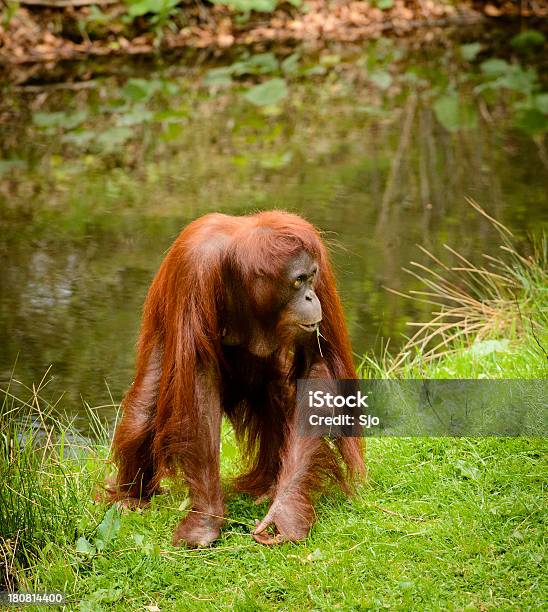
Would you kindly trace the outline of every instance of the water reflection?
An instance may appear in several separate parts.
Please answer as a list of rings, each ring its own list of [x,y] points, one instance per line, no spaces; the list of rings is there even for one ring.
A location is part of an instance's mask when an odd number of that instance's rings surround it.
[[[134,348],[143,298],[160,260],[182,226],[201,214],[215,210],[237,214],[278,207],[301,213],[323,230],[330,246],[355,352],[380,351],[389,337],[393,348],[402,342],[406,321],[427,316],[428,310],[385,291],[385,285],[401,290],[417,287],[417,282],[401,270],[411,260],[426,261],[415,246],[417,242],[441,256],[444,242],[456,246],[465,257],[476,260],[484,253],[497,253],[498,243],[494,230],[465,203],[465,196],[472,196],[491,214],[523,236],[547,221],[546,175],[533,140],[508,128],[503,121],[480,124],[479,129],[450,133],[441,128],[426,100],[410,96],[389,119],[370,115],[359,102],[368,96],[358,83],[343,98],[328,96],[320,83],[308,90],[299,112],[252,120],[212,113],[211,104],[193,117],[177,141],[169,145],[155,140],[154,127],[141,127],[140,145],[126,151],[120,163],[92,156],[52,153],[52,142],[32,142],[32,130],[21,143],[31,161],[27,170],[3,178],[0,247],[0,382],[8,381],[15,361],[17,377],[28,383],[38,381],[51,363],[53,379],[43,394],[51,398],[64,391],[64,404],[77,413],[83,398],[93,406],[109,402],[110,393],[118,400],[132,378]],[[322,97],[321,105],[314,107],[316,97]]]

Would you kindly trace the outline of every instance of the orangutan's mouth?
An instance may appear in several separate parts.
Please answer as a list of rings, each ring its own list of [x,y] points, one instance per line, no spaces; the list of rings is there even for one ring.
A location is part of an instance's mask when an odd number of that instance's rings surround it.
[[[318,330],[319,328],[320,321],[316,321],[318,322],[307,324],[303,324],[299,323],[298,325],[304,330],[308,332],[313,332]]]

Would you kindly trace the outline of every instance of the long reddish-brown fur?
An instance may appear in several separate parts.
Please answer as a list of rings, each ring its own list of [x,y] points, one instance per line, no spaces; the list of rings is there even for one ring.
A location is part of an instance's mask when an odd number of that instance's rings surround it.
[[[335,444],[320,438],[298,437],[294,404],[297,378],[356,378],[350,344],[328,255],[317,229],[298,216],[278,210],[243,217],[211,214],[190,223],[179,235],[164,260],[148,292],[142,318],[135,379],[123,402],[123,415],[115,434],[113,448],[118,470],[114,499],[146,500],[158,490],[161,478],[181,473],[189,488],[192,510],[175,532],[174,541],[205,545],[217,537],[224,513],[219,470],[220,425],[223,412],[232,422],[238,439],[244,447],[248,471],[234,482],[237,489],[273,501],[269,511],[254,533],[257,540],[267,543],[305,537],[314,519],[311,496],[326,480],[334,479],[344,486],[365,470],[360,438],[339,438]],[[261,321],[259,329],[245,330],[246,320],[235,324],[241,334],[248,334],[256,353],[253,357],[237,346],[223,346],[226,319],[247,312],[250,291],[272,291],[256,279],[277,278],[290,258],[303,251],[316,259],[319,269],[316,291],[323,311],[321,353],[316,336],[295,348],[265,313],[257,312],[252,321]],[[279,533],[277,541],[265,533],[267,525],[274,524]],[[242,384],[250,391],[242,397]]]

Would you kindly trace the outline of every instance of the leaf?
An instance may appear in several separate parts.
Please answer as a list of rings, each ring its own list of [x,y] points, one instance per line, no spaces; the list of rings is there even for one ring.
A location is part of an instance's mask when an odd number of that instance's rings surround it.
[[[139,0],[136,2],[131,2],[128,7],[128,14],[133,18],[144,15],[149,12],[151,12],[151,6],[154,0]]]
[[[180,110],[174,110],[168,109],[154,113],[154,121],[169,123],[180,123],[184,121],[188,118],[188,112]]]
[[[142,0],[132,1],[130,0],[128,8],[128,13],[130,17],[135,18],[149,13],[156,14],[166,14],[179,3],[180,0]]]
[[[81,124],[87,117],[87,111],[77,111],[73,113],[57,112],[47,113],[39,112],[33,114],[33,119],[34,124],[41,128],[59,127],[70,130]]]
[[[494,77],[503,75],[509,71],[510,64],[504,60],[497,58],[491,58],[481,63],[480,68],[483,73],[488,76]]]
[[[257,106],[262,106],[273,105],[284,99],[289,94],[285,80],[280,78],[275,78],[253,87],[247,90],[244,94],[244,98],[249,102]]]
[[[463,60],[468,61],[473,61],[481,50],[482,46],[480,42],[474,42],[466,44],[460,46],[460,54]]]
[[[162,82],[156,79],[148,80],[134,78],[136,79],[129,79],[122,90],[122,94],[125,98],[135,102],[143,102],[151,98],[153,94],[162,88]]]
[[[457,95],[445,95],[436,100],[433,105],[434,112],[438,121],[450,132],[455,132],[464,129],[474,128],[477,124],[477,115],[475,109],[468,104],[462,103]]]
[[[534,104],[537,110],[544,114],[548,115],[548,93],[542,93],[534,96]]]
[[[308,68],[304,71],[304,75],[306,76],[310,76],[325,75],[327,71],[327,67],[320,65],[316,65]]]
[[[376,0],[375,4],[377,8],[381,9],[382,10],[386,10],[392,8],[394,4],[394,0]]]
[[[97,604],[104,603],[113,603],[121,599],[124,593],[123,589],[113,586],[109,588],[101,588],[94,591],[91,595],[87,601],[88,604],[93,604],[92,610],[96,611],[103,609]]]
[[[262,157],[259,163],[262,168],[269,169],[279,169],[284,167],[288,165],[292,158],[292,152],[286,152],[281,154],[273,153]]]
[[[246,12],[252,11],[265,12],[271,12],[276,8],[277,0],[212,0],[214,4],[219,4],[231,7],[232,8],[237,11]]]
[[[82,111],[77,111],[68,115],[67,116],[63,127],[68,130],[72,129],[80,125],[85,121],[88,115],[87,111],[81,110]]]
[[[120,528],[121,523],[116,506],[112,505],[106,513],[102,521],[97,528],[97,534],[104,544],[106,546],[115,538]],[[97,546],[98,550],[99,546]]]
[[[82,130],[74,130],[70,132],[65,134],[61,137],[61,141],[66,143],[73,144],[77,146],[83,146],[91,142],[95,137],[95,133],[90,130]]]
[[[238,167],[247,167],[249,164],[249,157],[244,155],[239,155],[231,157],[231,163]],[[225,445],[223,441],[223,449]]]
[[[133,136],[134,131],[128,127],[120,126],[122,127],[113,127],[100,134],[97,138],[97,144],[101,147],[108,151],[110,151],[123,144]]]
[[[158,559],[161,555],[161,550],[160,546],[158,542],[155,542],[150,544],[149,549],[147,552],[152,556]]]
[[[174,141],[182,135],[184,129],[183,125],[179,123],[169,122],[165,128],[160,135],[161,139],[165,142],[170,142]]]
[[[279,71],[279,62],[273,53],[263,53],[255,55],[244,61],[237,62],[232,65],[233,73],[237,75],[252,74],[272,74]]]
[[[284,59],[281,63],[281,68],[284,74],[291,75],[298,73],[300,57],[300,53],[297,52],[290,55]]]
[[[95,544],[95,546],[98,552],[100,552],[104,551],[105,547],[105,543],[102,539],[98,538],[96,538],[94,542]]]
[[[76,541],[76,552],[82,554],[92,556],[96,554],[96,549],[83,535]]]
[[[525,95],[529,95],[537,86],[538,80],[536,71],[532,68],[525,69],[518,65],[511,65],[504,62],[505,66],[503,70],[502,65],[494,64],[487,68],[489,72],[488,76],[495,76],[494,80],[478,85],[474,91],[479,93],[486,89],[500,89],[504,88],[516,91]]]
[[[232,73],[233,71],[231,66],[223,67],[211,69],[207,72],[203,80],[206,85],[213,86],[226,86],[232,84]]]
[[[322,551],[318,548],[311,553],[306,557],[307,561],[312,562],[322,559],[323,555]]]
[[[338,54],[325,54],[320,57],[320,64],[325,67],[333,67],[339,65],[341,62],[341,56]]]
[[[137,547],[142,548],[144,547],[144,536],[143,534],[135,533],[133,536],[133,538]]]
[[[538,46],[542,46],[545,42],[545,37],[543,33],[539,31],[535,30],[526,30],[516,35],[511,39],[510,43],[514,48],[518,49],[526,49],[532,47]]]
[[[415,584],[414,582],[410,581],[400,581],[398,584],[398,586],[402,589],[407,589],[412,588]]]
[[[0,160],[0,178],[4,174],[9,172],[15,169],[22,169],[26,168],[26,162],[22,160],[14,159],[10,159],[8,160]]]
[[[161,84],[161,89],[166,93],[170,95],[175,95],[180,93],[181,91],[181,87],[178,83],[171,81],[162,81]]]
[[[186,497],[181,503],[178,508],[178,511],[182,512],[186,510],[190,507],[190,498],[188,497]]]
[[[387,71],[381,70],[376,70],[369,75],[369,80],[376,85],[379,89],[384,90],[389,88],[393,80],[391,75]]]
[[[389,116],[389,112],[386,109],[372,105],[360,105],[355,107],[357,111],[375,117],[385,117]]]
[[[480,475],[480,471],[475,467],[460,459],[454,462],[454,465],[458,472],[465,478],[472,480],[478,480]]]
[[[62,125],[66,117],[66,113],[62,112],[53,112],[51,113],[37,112],[33,114],[33,123],[40,128],[55,127]]]
[[[525,132],[531,135],[540,134],[548,131],[548,117],[545,113],[541,112],[535,108],[530,108],[518,114],[516,125]]]
[[[111,17],[107,14],[100,10],[100,8],[95,5],[91,5],[89,8],[89,13],[86,19],[87,23],[100,25],[101,24],[106,24],[110,22]]]
[[[468,352],[473,355],[478,356],[485,356],[495,352],[500,352],[507,353],[511,352],[509,340],[504,339],[502,340],[486,340],[478,342],[474,342]]]
[[[117,126],[132,126],[141,124],[152,120],[154,116],[154,113],[143,107],[135,107],[135,108],[119,116],[116,122]]]
[[[526,95],[532,91],[537,81],[537,75],[534,69],[524,69],[519,66],[512,66],[510,71],[505,75],[496,80],[499,86],[508,88]]]

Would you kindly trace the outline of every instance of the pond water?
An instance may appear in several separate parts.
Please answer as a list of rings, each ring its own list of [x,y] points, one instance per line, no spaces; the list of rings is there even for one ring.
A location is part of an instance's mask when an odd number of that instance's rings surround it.
[[[47,382],[42,396],[53,400],[63,393],[62,405],[77,415],[84,400],[93,406],[119,401],[131,380],[141,307],[149,284],[167,248],[185,223],[209,211],[240,214],[276,207],[300,213],[326,233],[356,357],[366,352],[381,352],[388,339],[393,350],[403,344],[407,321],[425,320],[431,308],[387,292],[386,286],[402,291],[419,287],[418,281],[401,270],[412,260],[426,262],[417,243],[445,259],[444,243],[455,247],[467,258],[479,263],[483,253],[497,254],[499,242],[493,227],[466,203],[469,196],[516,233],[518,240],[546,224],[546,157],[536,137],[518,129],[502,95],[486,103],[476,98],[451,63],[451,50],[420,52],[413,58],[408,45],[388,42],[365,49],[350,63],[333,54],[316,62],[319,68],[291,81],[287,99],[271,107],[254,107],[242,97],[245,80],[227,88],[205,87],[195,73],[171,65],[149,74],[140,66],[132,93],[123,74],[99,80],[94,89],[11,91],[1,135],[3,161],[0,183],[0,385],[14,377],[28,385]],[[473,121],[461,126],[442,125],[443,115],[431,92],[457,91],[474,112]],[[430,62],[435,79],[428,82],[420,70]],[[368,81],[372,64],[382,67]],[[145,80],[157,82],[148,91]]]

